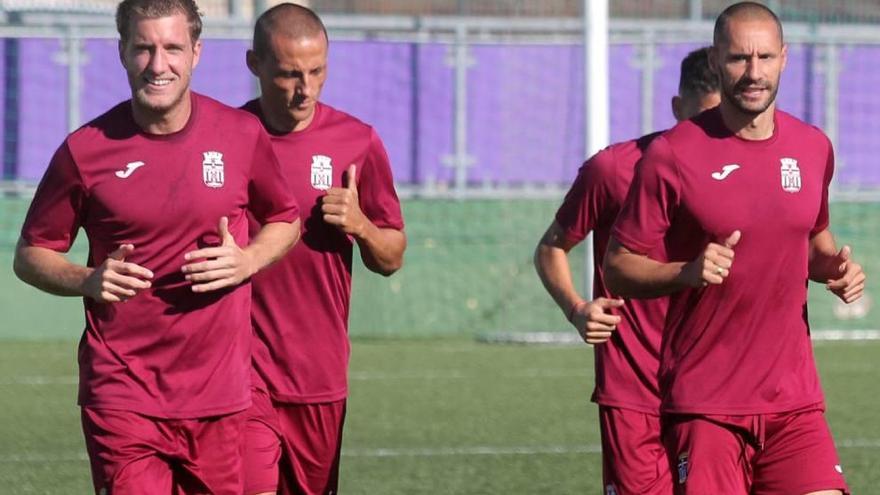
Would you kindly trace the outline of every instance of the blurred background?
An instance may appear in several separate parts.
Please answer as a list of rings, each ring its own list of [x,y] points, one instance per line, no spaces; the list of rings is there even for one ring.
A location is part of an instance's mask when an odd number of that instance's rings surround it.
[[[605,145],[673,125],[669,101],[677,89],[679,60],[690,50],[710,43],[713,18],[730,2],[686,0],[588,2],[571,0],[314,0],[307,3],[323,17],[331,36],[330,75],[322,99],[375,126],[390,153],[397,186],[402,198],[410,243],[404,270],[390,279],[368,276],[356,268],[351,326],[353,336],[463,336],[502,332],[568,331],[567,323],[540,286],[531,265],[531,254],[583,159]],[[15,281],[8,263],[29,198],[55,149],[67,133],[130,95],[118,60],[113,1],[7,0],[0,2],[0,153],[3,163],[0,238],[0,311],[13,319],[0,336],[75,336],[83,324],[78,301],[57,301]],[[835,144],[837,156],[831,226],[843,242],[850,242],[869,272],[880,267],[876,255],[880,141],[875,117],[880,109],[880,32],[873,23],[880,19],[880,1],[778,1],[767,2],[783,18],[790,55],[779,93],[779,107],[823,129]],[[277,2],[242,0],[202,0],[205,27],[203,57],[192,82],[196,90],[236,107],[257,94],[256,81],[244,66],[254,15]],[[871,330],[879,328],[868,297],[854,308],[837,305],[824,291],[812,290],[810,309],[814,330]],[[606,17],[592,20],[604,36],[591,48],[607,54],[607,70],[591,70],[589,49],[585,49],[592,9]],[[577,250],[572,258],[582,288],[588,284],[583,262],[589,254]],[[71,255],[85,257],[81,244]]]

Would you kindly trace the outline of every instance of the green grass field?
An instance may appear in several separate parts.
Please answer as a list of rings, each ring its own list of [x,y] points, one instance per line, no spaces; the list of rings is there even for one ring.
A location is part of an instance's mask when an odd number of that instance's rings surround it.
[[[592,353],[587,346],[563,347],[492,346],[461,339],[423,339],[416,341],[355,341],[353,352],[350,406],[343,451],[342,493],[354,494],[560,494],[601,493],[596,406],[588,402],[592,380]],[[0,413],[0,492],[22,494],[88,494],[90,484],[75,398],[75,341],[0,341],[0,396],[5,398]],[[880,372],[880,342],[850,343],[817,343],[816,352],[829,406],[828,416],[851,487],[856,494],[875,493],[880,485],[880,425],[876,415],[880,402],[875,385]]]

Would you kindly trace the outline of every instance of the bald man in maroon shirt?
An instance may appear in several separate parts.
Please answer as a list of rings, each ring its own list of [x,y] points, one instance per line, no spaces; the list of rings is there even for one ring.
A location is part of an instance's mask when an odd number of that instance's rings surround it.
[[[806,308],[808,279],[820,282],[847,303],[860,298],[866,277],[846,246],[838,250],[829,229],[828,194],[834,163],[831,143],[821,131],[775,108],[775,99],[786,56],[781,24],[773,12],[759,3],[743,2],[727,8],[716,21],[712,59],[722,81],[722,105],[676,127],[653,141],[643,158],[626,201],[614,227],[605,262],[606,281],[614,294],[626,297],[671,296],[661,351],[660,380],[665,443],[675,475],[676,494],[762,494],[766,493],[835,494],[848,492],[836,451],[824,417],[824,400],[812,352]],[[651,259],[649,252],[662,243],[667,260]]]
[[[260,81],[261,95],[243,107],[260,118],[271,136],[271,141],[289,185],[304,209],[303,240],[275,266],[254,278],[254,404],[249,413],[245,449],[246,495],[261,493],[302,494],[334,494],[337,490],[341,444],[348,392],[347,374],[350,351],[348,332],[353,246],[357,243],[362,261],[371,271],[388,276],[401,268],[406,242],[400,204],[395,191],[388,156],[375,129],[357,119],[320,101],[320,94],[328,73],[327,58],[329,41],[321,19],[305,7],[284,2],[263,13],[256,23],[252,50],[247,55],[247,66]]]

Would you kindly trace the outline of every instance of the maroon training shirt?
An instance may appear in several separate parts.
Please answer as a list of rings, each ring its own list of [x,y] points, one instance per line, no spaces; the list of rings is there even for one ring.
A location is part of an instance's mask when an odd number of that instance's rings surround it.
[[[351,164],[357,165],[357,183],[360,206],[365,215],[378,227],[403,230],[403,221],[388,158],[382,143],[373,128],[349,115],[319,103],[310,126],[301,131],[271,136],[271,141],[289,185],[303,209],[303,238],[283,259],[254,278],[253,320],[255,329],[254,364],[257,386],[264,386],[274,400],[291,403],[314,403],[341,400],[347,396],[347,371],[350,349],[347,331],[350,295],[353,241],[336,227],[323,221],[319,203],[328,187],[347,187],[347,170]],[[261,112],[258,100],[252,100],[242,108],[259,116]]]
[[[185,252],[220,243],[217,224],[222,216],[229,216],[229,230],[241,247],[248,243],[247,209],[263,222],[291,222],[298,217],[297,203],[287,188],[266,134],[257,118],[200,95],[192,94],[192,114],[184,129],[171,135],[149,135],[139,130],[132,117],[130,100],[122,103],[68,136],[54,156],[37,191],[23,227],[22,238],[31,245],[66,253],[81,226],[89,239],[89,266],[99,266],[120,244],[133,243],[134,251],[126,260],[153,270],[152,288],[123,303],[101,304],[85,298],[86,326],[79,350],[80,378],[79,404],[87,407],[125,410],[162,418],[193,418],[223,414],[245,409],[250,405],[250,285],[196,295],[181,273]]]
[[[623,319],[607,343],[594,345],[596,385],[593,396],[594,401],[605,406],[625,408],[652,414],[659,414],[660,401],[657,380],[661,335],[667,303],[666,297],[647,300],[626,300],[624,306],[612,311]],[[647,146],[659,134],[655,133],[633,140],[615,144],[597,153],[584,164],[556,215],[556,221],[562,228],[567,240],[580,243],[592,230],[594,255],[594,297],[614,298],[606,286],[601,269],[612,226],[619,212],[632,180],[635,166]],[[652,253],[652,257],[663,259],[662,248]]]
[[[828,227],[828,187],[833,171],[833,154],[829,140],[822,132],[777,109],[773,137],[762,141],[747,141],[732,134],[724,125],[717,107],[681,124],[656,139],[644,154],[629,194],[612,233],[626,248],[642,254],[665,242],[670,261],[690,261],[699,256],[709,242],[722,243],[735,229],[742,232],[730,274],[723,284],[679,291],[671,296],[661,356],[660,381],[664,412],[718,414],[759,414],[790,411],[823,401],[810,341],[807,314],[808,249],[810,237]]]

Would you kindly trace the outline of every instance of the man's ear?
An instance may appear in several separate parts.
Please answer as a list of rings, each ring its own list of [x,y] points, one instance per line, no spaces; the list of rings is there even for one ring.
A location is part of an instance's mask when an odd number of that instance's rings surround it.
[[[683,111],[682,106],[683,102],[681,96],[676,95],[671,98],[671,106],[672,112],[676,120],[680,121],[685,119],[682,119]]]
[[[249,49],[246,53],[246,64],[250,71],[253,75],[259,77],[258,68],[258,60],[256,55],[253,50]]]

